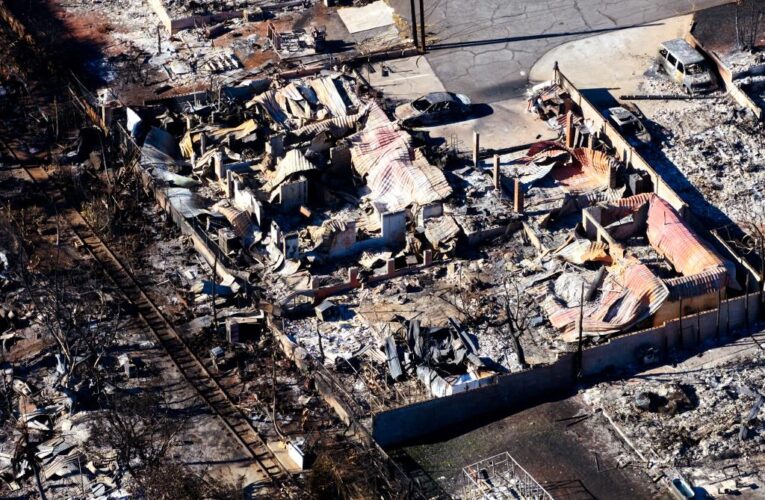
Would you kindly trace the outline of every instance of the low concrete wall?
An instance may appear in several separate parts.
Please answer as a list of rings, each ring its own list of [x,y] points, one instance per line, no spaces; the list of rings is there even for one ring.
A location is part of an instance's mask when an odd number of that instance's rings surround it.
[[[191,16],[170,20],[169,29],[170,34],[174,34],[182,30],[207,25],[224,21],[229,19],[240,18],[244,18],[245,10],[237,10],[235,11],[225,12],[208,15],[203,15]]]
[[[712,50],[707,50],[695,36],[691,33],[686,34],[686,40],[707,58],[714,62],[721,77],[725,88],[729,95],[740,105],[752,111],[759,120],[763,120],[763,111],[751,98],[748,94],[735,83],[733,73]]]
[[[683,200],[671,187],[621,134],[578,89],[560,70],[556,70],[554,79],[557,83],[570,94],[572,100],[579,108],[583,117],[592,121],[595,130],[600,134],[606,136],[616,151],[617,157],[626,165],[630,165],[636,169],[647,173],[651,179],[654,187],[654,192],[671,204],[684,217],[687,206]]]
[[[704,343],[729,336],[747,326],[756,324],[762,307],[759,293],[753,293],[748,295],[722,301],[719,311],[719,331],[718,327],[718,310],[716,309],[686,316],[668,322],[661,326],[618,337],[606,344],[584,350],[582,369],[585,376],[594,376],[611,369],[618,369],[637,362],[636,352],[643,346],[652,346],[664,354],[668,354],[667,350],[678,349],[692,351],[700,349]],[[748,323],[746,313],[748,299]]]
[[[534,404],[549,400],[555,395],[564,394],[573,388],[575,384],[573,355],[567,355],[553,364],[518,373],[494,377],[493,383],[477,389],[442,398],[437,398],[379,413],[373,415],[373,437],[382,447],[393,447],[473,422],[477,419],[499,413],[522,409]]]
[[[575,375],[576,357],[572,354],[563,356],[552,364],[516,373],[495,376],[493,383],[481,388],[447,397],[433,399],[379,413],[373,415],[373,437],[383,447],[396,447],[425,437],[470,424],[480,417],[520,410],[570,392],[578,382]],[[706,342],[727,335],[748,325],[754,325],[760,316],[761,298],[759,292],[748,295],[724,301],[721,303],[719,325],[717,309],[671,321],[661,326],[617,337],[605,344],[585,349],[582,354],[581,372],[584,377],[595,377],[613,369],[633,374],[639,370],[637,351],[644,346],[653,346],[667,359],[671,350],[696,351]]]

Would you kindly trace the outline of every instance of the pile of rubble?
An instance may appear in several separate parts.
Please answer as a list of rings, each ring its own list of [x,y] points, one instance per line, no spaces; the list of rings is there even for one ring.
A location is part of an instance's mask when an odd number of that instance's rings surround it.
[[[751,220],[753,207],[762,205],[762,191],[765,186],[765,138],[763,125],[744,109],[737,107],[729,97],[687,101],[682,107],[670,107],[658,110],[650,116],[652,122],[648,124],[653,135],[661,140],[661,151],[650,150],[646,152],[647,159],[659,169],[662,175],[680,194],[693,203],[694,212],[718,226],[728,223],[727,218],[734,222]],[[692,182],[693,188],[685,182],[683,176]],[[694,186],[700,193],[693,193]],[[716,206],[725,213],[720,213]]]
[[[765,355],[759,351],[751,360],[747,360],[747,369],[742,371],[740,362],[709,369],[671,372],[631,379],[623,383],[601,383],[585,391],[585,400],[595,409],[602,409],[611,417],[642,453],[672,466],[700,467],[731,459],[742,460],[765,453],[765,430],[760,412],[765,396],[762,383]]]

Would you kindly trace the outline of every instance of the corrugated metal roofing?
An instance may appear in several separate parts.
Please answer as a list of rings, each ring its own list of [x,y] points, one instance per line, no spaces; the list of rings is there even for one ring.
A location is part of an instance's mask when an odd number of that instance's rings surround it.
[[[446,215],[436,220],[430,220],[426,222],[425,235],[427,239],[433,247],[437,248],[455,237],[459,234],[460,228],[457,224],[452,216]]]
[[[652,246],[669,260],[678,272],[686,277],[720,267],[725,268],[723,259],[715,252],[690,228],[669,203],[656,195],[651,195],[649,204],[647,236]]]
[[[275,175],[264,187],[265,190],[270,191],[276,188],[290,176],[298,173],[310,171],[317,169],[305,156],[299,149],[292,149],[287,152],[285,156],[277,163]]]
[[[324,106],[328,108],[334,117],[346,116],[348,112],[346,105],[335,83],[335,78],[331,76],[314,79],[310,81],[310,85],[315,92],[318,99]]]
[[[366,177],[367,183],[371,190],[373,200],[381,212],[398,210],[415,203],[422,205],[443,199],[451,194],[452,190],[441,170],[431,164],[420,153],[413,150],[411,143],[411,136],[406,132],[398,129],[377,105],[373,104],[370,109],[364,130],[350,137],[352,162],[355,169],[362,177]]]
[[[684,299],[716,293],[725,285],[727,278],[726,271],[723,267],[718,269],[690,276],[686,276],[664,280],[670,292],[670,296],[673,300]]]
[[[318,135],[320,133],[333,129],[353,130],[356,124],[363,117],[363,112],[357,114],[333,118],[325,120],[302,127],[294,131],[294,133],[297,137],[312,136]]]
[[[605,291],[598,304],[585,306],[582,328],[584,336],[595,336],[611,334],[623,331],[654,314],[669,297],[669,289],[646,265],[632,261],[626,266],[613,266],[609,269],[610,273],[603,287]],[[578,336],[577,327],[580,312],[578,307],[568,307],[551,292],[542,303],[552,325],[557,329],[562,331],[561,339],[567,342],[575,342]]]
[[[554,254],[569,262],[576,264],[581,265],[587,262],[602,262],[610,264],[612,260],[608,252],[608,244],[604,242],[592,241],[585,239],[579,239],[567,245]]]

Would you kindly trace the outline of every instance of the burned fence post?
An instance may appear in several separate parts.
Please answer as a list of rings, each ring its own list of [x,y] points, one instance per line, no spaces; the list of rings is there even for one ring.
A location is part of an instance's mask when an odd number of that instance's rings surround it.
[[[558,61],[556,61],[558,60],[554,61],[553,70],[553,81],[559,85],[560,85],[561,81],[560,77],[561,75],[560,73]]]
[[[323,346],[322,338],[320,330],[319,325],[320,324],[316,323],[316,336],[317,334],[319,352],[320,356],[320,360],[323,365],[325,358],[325,356]]]
[[[421,51],[424,55],[427,50],[425,31],[425,17],[424,4],[424,0],[419,0],[420,14],[420,29],[421,47],[422,47]]]
[[[522,214],[524,210],[524,196],[522,188],[522,184],[519,178],[514,178],[514,211],[519,214]]]
[[[749,306],[749,292],[750,278],[750,274],[748,271],[746,275],[745,286],[745,319],[746,333],[749,334],[750,330]]]
[[[500,190],[500,156],[496,154],[494,155],[493,172],[493,182],[495,190]]]
[[[474,167],[478,168],[479,162],[480,138],[480,134],[476,131],[474,131],[473,136],[473,161]]]
[[[580,297],[579,314],[577,326],[578,332],[578,342],[575,367],[575,378],[578,380],[583,377],[583,329],[584,307],[584,283],[582,281]]]

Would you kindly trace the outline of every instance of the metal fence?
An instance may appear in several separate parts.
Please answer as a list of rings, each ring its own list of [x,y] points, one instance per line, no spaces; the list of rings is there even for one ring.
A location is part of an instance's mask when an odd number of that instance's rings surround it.
[[[553,498],[507,451],[498,455],[483,460],[463,468],[463,477],[462,498],[469,500],[486,499],[513,499],[536,500],[549,500]]]

